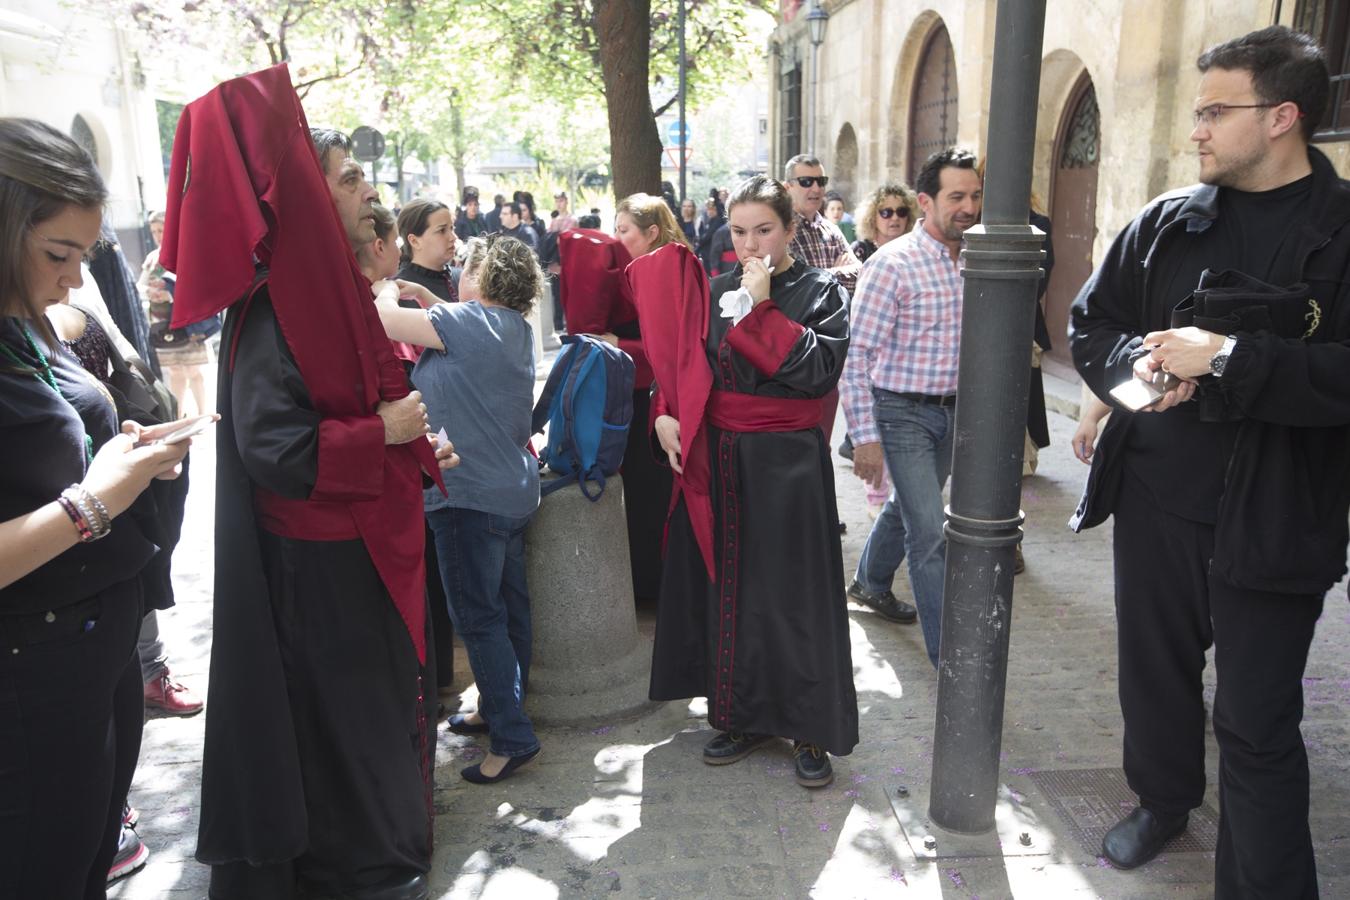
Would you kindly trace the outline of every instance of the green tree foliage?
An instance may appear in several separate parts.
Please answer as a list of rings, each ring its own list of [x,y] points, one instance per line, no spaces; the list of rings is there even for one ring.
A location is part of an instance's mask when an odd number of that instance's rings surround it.
[[[583,172],[608,168],[619,196],[638,190],[655,191],[659,185],[661,141],[654,119],[678,102],[678,0],[81,0],[89,10],[135,25],[143,55],[207,53],[237,66],[237,73],[288,61],[311,120],[346,127],[371,123],[397,139],[387,142],[399,170],[406,155],[449,157],[460,188],[465,168],[501,142],[521,142],[546,167],[574,186]],[[771,24],[775,0],[685,0],[689,98],[691,108],[751,71]],[[597,125],[604,111],[609,140]]]

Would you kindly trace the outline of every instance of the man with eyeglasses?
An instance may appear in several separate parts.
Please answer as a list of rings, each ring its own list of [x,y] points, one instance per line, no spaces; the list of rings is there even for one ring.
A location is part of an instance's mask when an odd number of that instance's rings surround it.
[[[929,660],[937,667],[945,570],[943,486],[950,473],[963,289],[959,258],[965,231],[980,221],[982,185],[973,153],[953,148],[935,153],[925,161],[914,183],[923,215],[912,231],[881,246],[864,267],[852,305],[852,337],[840,390],[853,444],[855,474],[877,488],[887,472],[894,486],[866,541],[848,596],[887,619],[907,625],[919,620]],[[915,605],[897,599],[891,590],[896,571],[907,557]]]
[[[831,272],[848,291],[853,292],[862,263],[852,254],[847,241],[837,225],[822,214],[828,178],[824,173],[820,160],[812,156],[800,154],[789,159],[785,166],[786,184],[793,201],[796,225],[795,235],[790,245],[790,254],[812,266]]]
[[[1073,305],[1071,345],[1076,366],[1091,390],[1105,400],[1114,388],[1171,376],[1157,401],[1136,413],[1118,408],[1103,432],[1074,527],[1091,527],[1114,513],[1115,584],[1125,773],[1140,805],[1105,835],[1102,854],[1120,869],[1144,864],[1184,827],[1206,792],[1203,674],[1206,650],[1215,648],[1214,732],[1218,747],[1219,837],[1215,862],[1216,897],[1316,898],[1317,880],[1309,823],[1309,769],[1300,729],[1303,671],[1326,591],[1345,574],[1350,473],[1350,186],[1309,142],[1327,105],[1330,80],[1322,51],[1309,36],[1276,26],[1215,46],[1200,56],[1194,132],[1202,184],[1162,195],[1121,232]]]

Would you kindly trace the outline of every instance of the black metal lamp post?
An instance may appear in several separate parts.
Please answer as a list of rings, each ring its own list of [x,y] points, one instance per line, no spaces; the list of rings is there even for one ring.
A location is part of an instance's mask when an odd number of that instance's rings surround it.
[[[936,825],[955,833],[978,834],[994,828],[1013,590],[1014,548],[1021,539],[1020,487],[1030,369],[1029,356],[1041,270],[1043,233],[1028,224],[1028,217],[1046,0],[998,0],[982,224],[966,231],[962,327],[951,497],[946,526],[947,548],[933,768],[929,814]]]
[[[812,66],[810,96],[810,108],[808,120],[807,141],[808,153],[817,154],[816,139],[817,128],[816,119],[818,106],[819,50],[824,41],[830,14],[820,6],[819,0],[813,0],[812,7],[805,17],[809,38],[812,48]]]

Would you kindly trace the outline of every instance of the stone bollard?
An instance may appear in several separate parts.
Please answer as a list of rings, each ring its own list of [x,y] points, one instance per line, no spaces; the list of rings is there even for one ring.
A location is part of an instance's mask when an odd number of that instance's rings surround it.
[[[557,349],[561,346],[561,342],[554,330],[554,307],[560,300],[557,294],[557,289],[552,279],[546,279],[540,302],[536,304],[541,322],[540,334],[542,339],[542,346],[545,351]]]
[[[542,723],[579,724],[603,721],[638,712],[651,705],[648,696],[652,643],[639,635],[636,625],[622,479],[617,475],[609,477],[601,499],[590,502],[574,484],[544,497],[525,534],[527,572],[533,630],[533,656],[525,709],[530,718]],[[544,484],[559,477],[545,473]]]

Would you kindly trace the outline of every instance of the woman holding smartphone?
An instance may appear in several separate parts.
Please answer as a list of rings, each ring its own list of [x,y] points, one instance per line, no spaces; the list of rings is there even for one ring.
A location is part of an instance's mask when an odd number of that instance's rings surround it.
[[[0,861],[6,889],[21,897],[102,897],[121,827],[122,806],[139,752],[143,695],[136,643],[141,621],[142,587],[138,576],[157,548],[124,513],[155,477],[173,477],[191,442],[167,444],[156,440],[174,426],[146,429],[129,422],[119,428],[110,395],[55,339],[43,312],[81,284],[80,261],[98,239],[107,190],[90,156],[65,134],[37,121],[9,118],[0,121],[0,337],[0,721],[5,723],[5,740],[0,741]]]

